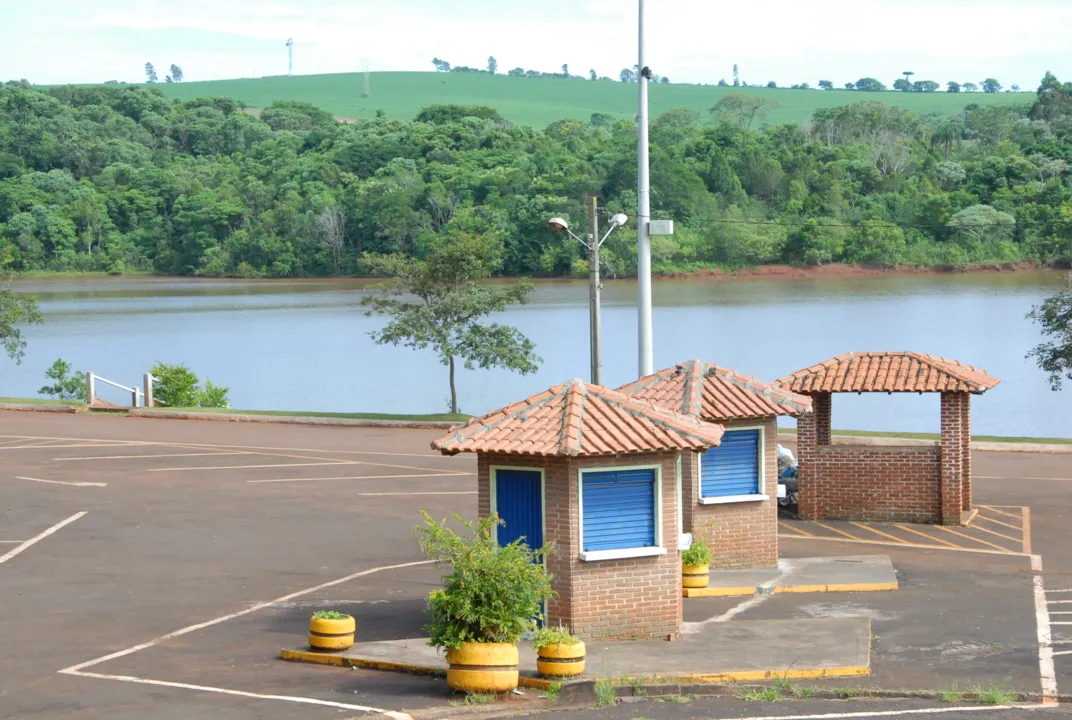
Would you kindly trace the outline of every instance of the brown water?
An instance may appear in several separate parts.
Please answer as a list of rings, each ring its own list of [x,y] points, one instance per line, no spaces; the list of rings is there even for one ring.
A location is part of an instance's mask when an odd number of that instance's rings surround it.
[[[26,330],[29,345],[25,361],[19,368],[5,359],[0,367],[0,396],[33,396],[44,381],[43,370],[58,357],[120,383],[135,384],[156,360],[183,364],[231,389],[232,405],[241,408],[415,413],[445,411],[448,395],[446,370],[431,353],[374,345],[366,333],[383,321],[365,317],[357,304],[370,283],[362,280],[260,281],[96,277],[18,280],[15,289],[38,295],[46,323]],[[974,403],[973,429],[977,434],[1072,437],[1069,392],[1051,393],[1043,373],[1023,357],[1040,339],[1038,328],[1024,318],[1031,306],[1060,288],[1059,272],[780,281],[665,280],[654,283],[655,368],[694,358],[712,361],[768,381],[849,350],[919,350],[980,366],[1004,381]],[[538,375],[524,377],[500,371],[461,372],[459,382],[461,410],[479,414],[574,377],[588,376],[588,325],[586,281],[541,281],[533,303],[495,318],[517,326],[535,341],[544,360]],[[864,396],[837,396],[834,408],[835,428],[935,431],[939,425],[937,396]],[[604,288],[604,381],[613,387],[635,378],[636,364],[635,281],[607,281]],[[125,401],[119,392],[108,399]]]

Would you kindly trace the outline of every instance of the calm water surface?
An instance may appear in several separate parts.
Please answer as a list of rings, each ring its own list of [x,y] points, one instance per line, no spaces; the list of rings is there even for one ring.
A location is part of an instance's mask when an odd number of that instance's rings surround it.
[[[432,353],[375,345],[366,334],[383,320],[365,317],[358,305],[370,282],[361,280],[247,281],[139,278],[18,280],[16,290],[37,294],[46,324],[26,330],[29,345],[24,364],[0,363],[0,396],[33,396],[44,381],[44,369],[59,357],[121,383],[135,384],[156,360],[186,364],[202,376],[230,387],[232,405],[240,408],[415,413],[447,410],[447,373]],[[693,357],[708,360],[769,381],[846,351],[915,350],[945,356],[982,367],[1004,382],[974,402],[973,430],[978,434],[1072,437],[1069,391],[1051,393],[1044,375],[1023,357],[1041,338],[1037,328],[1023,317],[1032,306],[1061,287],[1059,272],[785,281],[666,280],[654,283],[655,364],[658,369]],[[538,374],[524,377],[500,371],[459,373],[460,409],[480,414],[574,377],[588,377],[587,283],[573,280],[540,283],[533,303],[495,318],[518,327],[535,341],[544,361]],[[833,425],[840,428],[935,431],[938,425],[938,396],[835,396]],[[604,380],[612,387],[636,378],[636,282],[607,281],[604,290]],[[119,403],[125,400],[119,392],[101,395]]]

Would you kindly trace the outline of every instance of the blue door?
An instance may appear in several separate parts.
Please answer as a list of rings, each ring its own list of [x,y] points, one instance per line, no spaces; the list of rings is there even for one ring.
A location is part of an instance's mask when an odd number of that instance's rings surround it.
[[[532,549],[541,547],[544,543],[543,532],[543,511],[541,473],[537,471],[497,469],[495,473],[495,509],[505,524],[497,528],[497,537],[500,545],[506,545],[520,538]]]
[[[701,498],[711,498],[759,494],[759,453],[760,439],[758,430],[731,430],[724,433],[721,444],[708,450],[701,458]]]

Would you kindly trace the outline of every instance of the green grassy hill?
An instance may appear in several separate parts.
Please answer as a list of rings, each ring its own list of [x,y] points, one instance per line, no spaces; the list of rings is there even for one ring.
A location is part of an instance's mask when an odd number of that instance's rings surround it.
[[[478,104],[490,106],[515,123],[544,127],[551,122],[564,119],[586,120],[597,111],[625,119],[636,115],[637,89],[633,84],[462,73],[405,72],[371,73],[371,97],[361,98],[363,79],[360,73],[258,78],[157,85],[167,96],[184,100],[207,96],[229,96],[243,101],[251,107],[261,108],[276,100],[308,101],[341,117],[372,117],[379,108],[395,119],[412,120],[423,107],[435,104]],[[734,91],[761,94],[777,99],[784,107],[770,115],[769,123],[807,122],[816,108],[839,106],[864,100],[877,100],[922,113],[956,114],[967,104],[994,105],[1027,103],[1034,99],[1034,93],[969,94],[832,91],[753,88],[742,89],[670,84],[652,86],[649,94],[652,117],[673,107],[690,107],[703,114],[720,98]]]

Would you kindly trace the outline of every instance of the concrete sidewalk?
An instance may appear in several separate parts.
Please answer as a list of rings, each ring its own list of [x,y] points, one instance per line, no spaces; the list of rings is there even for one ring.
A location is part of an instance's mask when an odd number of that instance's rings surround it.
[[[814,619],[739,621],[728,623],[696,623],[693,631],[674,642],[656,641],[586,642],[586,678],[671,678],[707,682],[750,681],[784,677],[809,678],[862,676],[870,673],[870,620],[865,618],[820,618]],[[425,638],[355,644],[348,650],[332,653],[313,652],[306,648],[281,651],[284,660],[417,673],[443,673],[449,668],[441,652],[429,646]],[[527,643],[519,644],[522,686],[544,687],[549,683],[536,674],[536,654]]]
[[[760,594],[827,592],[865,592],[898,590],[898,582],[888,555],[860,555],[837,557],[781,558],[777,568],[756,570],[712,571],[708,588],[687,588],[683,590],[685,598],[746,596]]]

